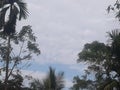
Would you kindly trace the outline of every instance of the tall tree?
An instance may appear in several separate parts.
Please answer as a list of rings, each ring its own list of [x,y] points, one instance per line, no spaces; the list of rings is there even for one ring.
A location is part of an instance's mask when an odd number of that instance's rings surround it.
[[[7,90],[7,87],[8,75],[9,77],[8,73],[9,69],[10,57],[9,59],[10,55],[10,44],[11,34],[12,36],[15,32],[17,17],[20,21],[22,17],[23,18],[26,19],[28,14],[27,8],[26,7],[26,3],[25,3],[21,0],[1,0],[0,3],[0,9],[1,7],[0,14],[0,30],[2,30],[3,34],[6,35],[7,35],[7,39],[8,41],[7,46],[6,61],[6,74],[5,79],[6,89],[4,90]],[[8,10],[8,14],[7,12]],[[7,18],[8,16],[8,20]]]
[[[0,41],[1,39],[0,46],[0,63],[1,63],[0,65],[2,65],[0,70],[2,71],[0,72],[4,72],[8,75],[5,75],[5,77],[4,81],[1,82],[5,83],[5,87],[7,83],[8,86],[8,82],[11,78],[10,77],[16,74],[21,70],[19,69],[23,67],[19,66],[22,65],[19,63],[25,62],[29,62],[26,60],[30,60],[31,59],[33,54],[39,55],[40,53],[40,49],[39,51],[38,44],[36,42],[36,37],[35,37],[33,32],[32,31],[31,26],[27,25],[29,26],[22,26],[24,27],[20,30],[21,31],[10,36],[11,40],[10,38],[11,41],[9,49],[10,50],[9,53],[9,62],[7,62],[8,66],[6,66],[6,57],[8,56],[6,56],[8,53],[8,42],[6,41],[7,37],[2,34],[4,33],[0,33]],[[27,65],[26,63],[25,66]]]

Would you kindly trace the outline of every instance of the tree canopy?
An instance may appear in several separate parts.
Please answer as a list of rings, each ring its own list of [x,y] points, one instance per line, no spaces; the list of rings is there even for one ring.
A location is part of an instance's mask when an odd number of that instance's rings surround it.
[[[78,54],[78,58],[79,57],[77,61],[78,63],[81,62],[86,62],[88,65],[88,67],[86,71],[90,73],[86,74],[89,75],[92,71],[94,74],[95,79],[90,81],[92,82],[88,84],[94,86],[98,86],[93,88],[98,90],[102,90],[102,89],[106,90],[110,90],[114,88],[120,89],[120,70],[117,68],[120,68],[120,63],[119,65],[120,61],[120,34],[119,30],[114,30],[112,31],[107,33],[109,38],[108,42],[107,43],[107,44],[96,41],[94,41],[90,43],[85,44],[83,50]],[[75,88],[79,87],[78,88],[78,89],[84,87],[81,85],[86,85],[84,86],[87,90],[88,85],[87,84],[88,80],[86,79],[80,79],[79,77],[75,77],[75,79],[74,79],[76,83],[72,86]],[[76,88],[75,90],[77,90]]]

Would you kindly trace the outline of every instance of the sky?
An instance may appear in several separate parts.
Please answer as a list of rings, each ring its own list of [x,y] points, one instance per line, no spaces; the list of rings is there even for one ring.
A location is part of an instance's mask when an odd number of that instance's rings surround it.
[[[119,22],[117,22],[117,19],[113,18],[116,16],[111,12],[109,15],[106,10],[108,5],[112,4],[115,0],[26,0],[27,5],[28,3],[29,16],[27,20],[24,20],[18,23],[18,27],[21,27],[25,25],[31,25],[34,33],[37,37],[37,42],[42,53],[38,56],[34,56],[30,63],[31,63],[31,67],[30,65],[29,67],[24,69],[24,74],[28,74],[34,76],[32,77],[40,78],[44,78],[49,69],[49,65],[55,68],[56,72],[63,71],[65,74],[65,82],[66,88],[63,90],[68,90],[72,85],[72,80],[74,76],[79,75],[83,75],[84,71],[87,67],[88,66],[84,63],[77,63],[78,55],[78,54],[82,49],[84,45],[84,44],[89,43],[95,40],[101,41],[102,42],[106,42],[107,40],[107,36],[106,32],[119,28]]]

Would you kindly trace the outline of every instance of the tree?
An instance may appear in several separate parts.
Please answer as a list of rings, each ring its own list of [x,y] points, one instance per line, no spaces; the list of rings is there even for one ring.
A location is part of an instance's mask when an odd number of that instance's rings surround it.
[[[1,31],[0,36],[1,40],[0,47],[0,61],[2,66],[1,69],[1,73],[2,71],[8,74],[6,75],[5,76],[4,82],[3,80],[2,83],[5,83],[5,89],[6,87],[6,83],[8,87],[8,82],[9,82],[11,78],[9,78],[14,76],[12,75],[16,75],[20,72],[20,68],[22,68],[18,65],[22,65],[19,63],[25,62],[29,62],[26,60],[30,60],[31,59],[33,54],[39,55],[40,53],[40,49],[39,51],[38,44],[36,42],[36,37],[35,37],[33,32],[32,31],[31,26],[27,25],[29,26],[23,26],[23,27],[20,31],[19,33],[14,33],[14,34],[10,36],[10,41],[12,42],[9,42],[10,46],[9,47],[9,62],[7,62],[8,66],[6,66],[6,63],[5,65],[7,59],[6,59],[8,52],[8,42],[5,40],[7,40],[7,36],[5,36]],[[26,63],[25,65],[27,65]]]
[[[92,41],[94,42],[85,44],[83,50],[78,54],[78,58],[79,57],[77,61],[78,63],[81,62],[87,62],[88,66],[88,70],[87,68],[86,73],[87,71],[86,76],[88,72],[90,74],[92,72],[96,75],[94,76],[96,80],[89,80],[89,79],[87,80],[83,78],[84,79],[80,79],[79,77],[75,79],[72,79],[76,81],[76,82],[73,86],[73,88],[79,88],[78,89],[79,90],[80,87],[81,89],[86,88],[87,90],[88,86],[91,86],[92,85],[93,87],[94,85],[94,89],[98,88],[96,87],[95,86],[101,85],[100,84],[104,83],[105,79],[102,77],[105,76],[107,78],[111,77],[110,76],[109,65],[105,63],[109,60],[108,56],[110,55],[108,48],[110,48],[103,43],[101,43],[97,41]],[[89,83],[87,82],[90,81]],[[76,89],[74,89],[76,90],[78,90]],[[93,89],[92,87],[91,88]]]
[[[18,17],[20,21],[22,17],[23,18],[26,19],[26,18],[28,14],[27,8],[26,7],[26,3],[25,3],[21,0],[1,0],[0,3],[0,9],[1,7],[0,14],[0,30],[2,30],[2,31],[1,33],[5,35],[7,35],[7,41],[8,39],[7,48],[6,59],[5,58],[6,62],[6,68],[5,66],[6,72],[5,81],[4,81],[6,85],[6,89],[4,90],[7,90],[7,83],[9,75],[8,73],[9,71],[9,67],[10,57],[9,59],[10,53],[10,43],[11,39],[10,41],[12,35],[14,34],[16,30],[15,31],[16,26],[16,22]],[[8,15],[7,13],[8,9],[9,10],[9,14]],[[7,14],[8,16],[8,19],[5,18],[7,18]],[[19,18],[18,16],[19,14]]]
[[[94,72],[95,76],[95,85],[98,87],[95,87],[99,90],[106,89],[104,90],[109,90],[114,88],[114,87],[118,89],[120,89],[120,70],[117,68],[120,68],[120,63],[119,65],[120,61],[120,32],[117,30],[115,30],[111,32],[108,32],[109,40],[111,42],[106,43],[108,44],[101,43],[97,41],[93,41],[95,42],[85,44],[83,49],[78,55],[79,59],[76,61],[81,62],[87,62],[89,65],[87,70],[90,74],[90,72]],[[77,85],[79,85],[78,83]]]
[[[32,90],[62,90],[64,87],[64,82],[63,77],[64,73],[62,72],[61,72],[56,75],[55,70],[54,69],[50,67],[49,70],[49,71],[46,78],[41,81],[37,79],[34,79],[31,83],[30,85]]]

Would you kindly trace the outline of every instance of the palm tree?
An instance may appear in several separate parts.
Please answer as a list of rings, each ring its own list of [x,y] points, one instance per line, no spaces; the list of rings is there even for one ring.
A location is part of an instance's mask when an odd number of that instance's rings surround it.
[[[112,55],[118,59],[120,59],[120,34],[119,30],[113,30],[112,32],[108,32],[109,37],[111,41],[111,49]]]
[[[111,51],[111,58],[113,62],[113,70],[117,72],[120,78],[120,70],[117,68],[120,68],[120,64],[119,66],[120,60],[120,32],[117,30],[113,30],[113,31],[108,33],[109,37],[111,41],[110,43]]]
[[[65,73],[61,72],[56,75],[55,70],[54,69],[50,67],[49,70],[49,71],[46,78],[43,80],[42,81],[35,79],[32,81],[31,86],[32,90],[62,90],[64,87],[64,82],[63,78],[64,74]]]
[[[4,34],[5,34],[9,35],[14,33],[15,32],[15,28],[17,19],[21,20],[22,18],[25,19],[26,19],[28,15],[28,11],[26,7],[26,3],[24,2],[22,1],[24,0],[1,0],[0,3],[0,9],[1,7],[0,16],[0,29],[3,29]],[[9,14],[7,14],[7,11],[9,11]],[[8,15],[8,19],[6,18]]]

